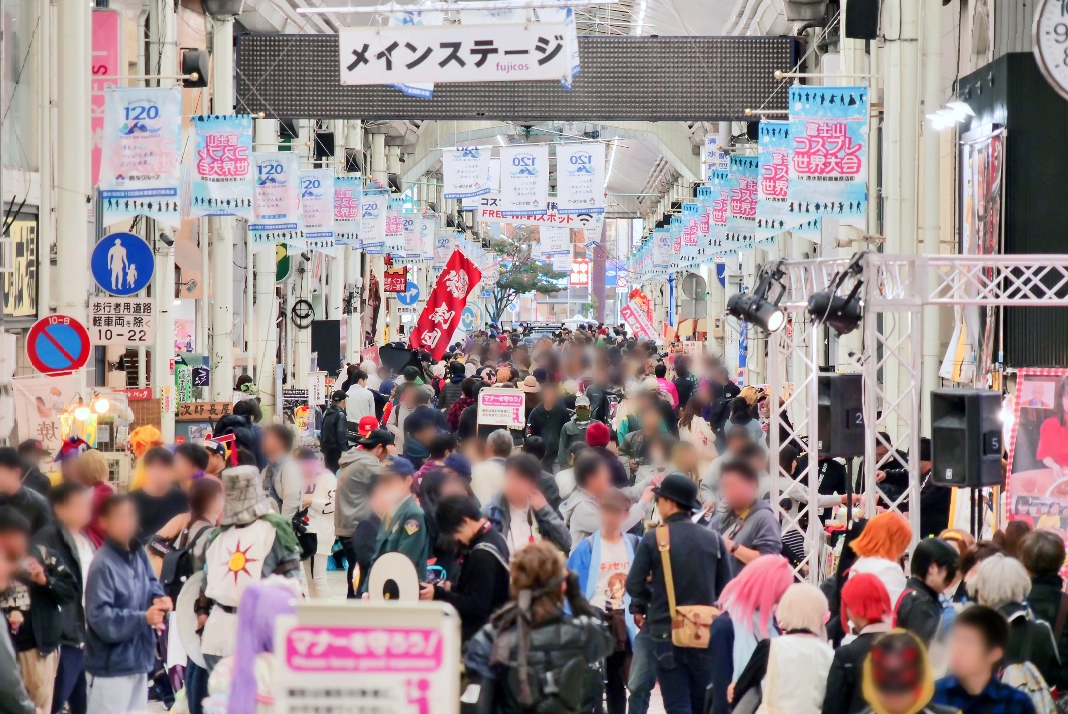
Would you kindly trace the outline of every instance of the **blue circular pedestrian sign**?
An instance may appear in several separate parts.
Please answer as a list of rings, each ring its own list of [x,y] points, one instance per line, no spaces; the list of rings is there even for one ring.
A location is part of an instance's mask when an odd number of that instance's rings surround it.
[[[418,285],[414,282],[410,280],[407,283],[407,288],[405,292],[397,294],[398,301],[403,305],[408,306],[414,305],[420,299],[420,291]]]
[[[139,236],[129,233],[114,233],[102,239],[94,248],[91,259],[91,271],[98,285],[111,295],[124,296],[132,295],[146,288],[151,280],[154,269],[154,256],[152,248]]]
[[[460,328],[466,332],[474,332],[481,328],[483,320],[481,308],[477,305],[473,304],[468,304],[461,313]]]

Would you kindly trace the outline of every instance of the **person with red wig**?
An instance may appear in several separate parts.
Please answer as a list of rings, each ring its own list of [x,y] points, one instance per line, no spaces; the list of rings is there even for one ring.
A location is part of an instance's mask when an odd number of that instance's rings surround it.
[[[850,545],[858,557],[850,570],[850,578],[862,573],[871,573],[878,577],[886,588],[891,602],[895,604],[906,587],[906,577],[901,564],[902,558],[911,544],[912,530],[907,520],[900,514],[892,511],[879,514],[870,520],[859,537]]]
[[[841,617],[843,628],[846,632],[855,635],[854,639],[836,650],[828,677],[826,694],[822,710],[824,714],[856,714],[866,708],[862,687],[864,663],[877,638],[890,630],[893,610],[887,590],[878,577],[869,573],[863,573],[850,578],[843,587],[841,593]]]
[[[585,440],[589,447],[604,458],[609,467],[612,477],[612,487],[623,489],[630,485],[626,469],[615,453],[607,447],[612,440],[612,435],[609,427],[600,422],[592,422],[586,432]]]

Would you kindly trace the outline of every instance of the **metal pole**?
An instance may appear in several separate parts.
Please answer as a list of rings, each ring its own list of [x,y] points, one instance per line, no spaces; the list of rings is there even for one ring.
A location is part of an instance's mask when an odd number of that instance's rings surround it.
[[[38,0],[39,26],[37,34],[38,50],[38,89],[39,129],[38,138],[39,152],[40,194],[38,224],[37,278],[38,290],[38,318],[49,314],[52,300],[50,251],[56,237],[53,208],[53,150],[52,65],[53,26],[50,0]],[[4,73],[0,70],[0,83]]]
[[[87,310],[89,249],[90,242],[87,211],[91,208],[90,149],[90,98],[91,60],[90,51],[91,11],[89,3],[82,0],[57,0],[58,41],[56,50],[57,74],[57,129],[56,154],[63,158],[55,177],[56,198],[57,272],[61,279],[57,282],[56,299],[58,311],[84,322]]]
[[[268,248],[255,253],[251,259],[255,268],[255,340],[252,344],[256,368],[255,377],[264,423],[273,423],[279,397],[276,391],[276,377],[278,334],[276,322],[278,314],[278,305],[276,283],[276,261],[274,248]],[[277,119],[256,119],[255,124],[255,141],[265,151],[275,150],[278,136]]]
[[[923,252],[928,255],[940,253],[940,217],[941,201],[940,188],[940,134],[928,119],[924,125],[923,162]],[[942,59],[941,4],[938,0],[924,0],[923,36],[924,40],[924,107],[927,114],[933,114],[941,104],[941,80],[940,71]],[[930,391],[937,386],[940,357],[941,308],[930,306],[923,309],[923,343],[921,412],[923,433],[930,434]]]
[[[326,303],[328,320],[343,320],[344,283],[345,279],[345,263],[349,251],[347,246],[337,246],[335,250],[335,255],[329,258],[330,268]],[[338,169],[344,167],[346,147],[344,126],[346,122],[336,119],[333,123],[334,147],[333,168],[336,176]],[[347,354],[342,356],[347,360]]]
[[[210,218],[212,230],[212,268],[213,300],[212,305],[211,396],[214,401],[227,401],[231,399],[233,383],[233,330],[234,326],[233,307],[234,289],[233,216]],[[228,115],[233,113],[233,17],[215,17],[213,21],[212,53],[213,67],[213,110],[215,114]]]

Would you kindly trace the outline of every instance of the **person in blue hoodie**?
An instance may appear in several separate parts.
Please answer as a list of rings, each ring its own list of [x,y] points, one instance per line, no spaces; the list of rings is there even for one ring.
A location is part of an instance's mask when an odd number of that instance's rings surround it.
[[[136,507],[127,494],[115,494],[105,500],[99,515],[106,541],[94,556],[86,582],[86,644],[85,665],[88,689],[87,710],[96,714],[121,714],[146,711],[148,704],[148,674],[154,669],[157,644],[156,632],[173,606],[156,577],[145,550],[139,546],[135,538],[138,527]]]
[[[630,497],[621,490],[612,489],[601,498],[599,505],[601,528],[575,546],[567,562],[568,569],[576,573],[581,590],[595,611],[601,612],[615,641],[615,649],[605,660],[607,714],[627,714],[627,675],[633,650],[634,639],[638,634],[638,628],[629,610],[630,598],[625,589],[625,583],[638,542],[637,536],[621,531],[632,505]],[[639,700],[648,700],[649,691],[630,693]],[[647,685],[650,692],[655,680]]]

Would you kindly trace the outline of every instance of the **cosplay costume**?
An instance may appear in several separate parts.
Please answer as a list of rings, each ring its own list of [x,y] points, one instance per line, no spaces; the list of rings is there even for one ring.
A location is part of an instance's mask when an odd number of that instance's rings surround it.
[[[209,602],[210,613],[202,635],[202,651],[204,655],[217,658],[233,655],[237,639],[237,610],[243,594],[249,584],[270,576],[299,577],[300,548],[290,522],[275,512],[271,500],[264,494],[260,472],[255,466],[236,466],[222,471],[221,478],[225,487],[226,503],[221,525],[212,535],[206,554],[206,580],[203,595]]]
[[[959,714],[959,709],[931,702],[935,690],[932,670],[928,664],[926,649],[915,635],[902,630],[894,630],[877,640],[864,664],[862,690],[869,707],[862,714],[887,714],[887,710],[880,702],[882,693],[901,695],[910,694],[916,699],[910,710],[916,714]],[[824,711],[828,711],[828,703],[824,703]]]

